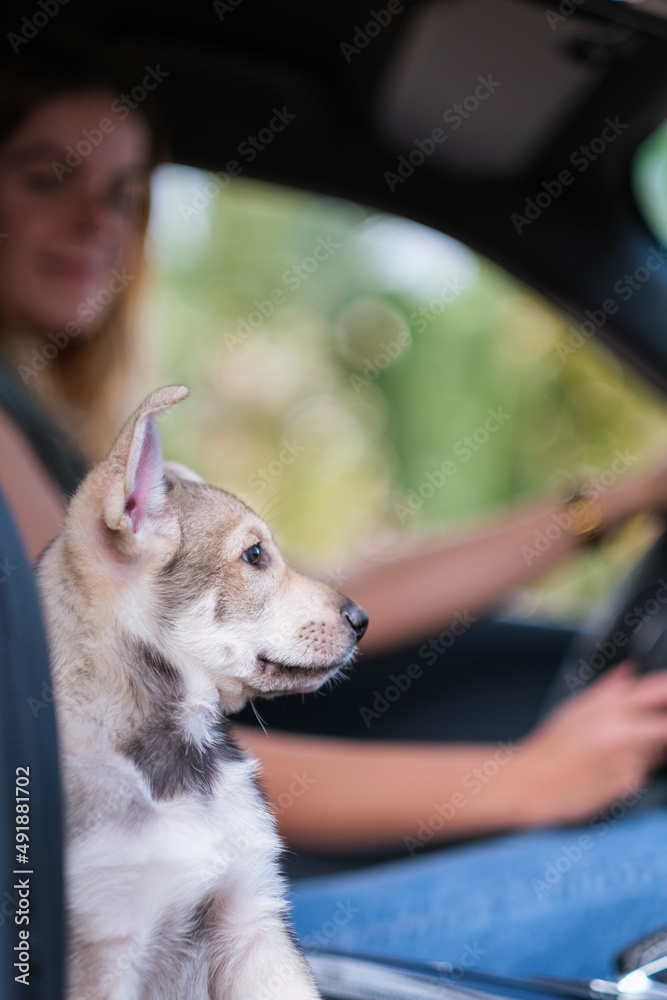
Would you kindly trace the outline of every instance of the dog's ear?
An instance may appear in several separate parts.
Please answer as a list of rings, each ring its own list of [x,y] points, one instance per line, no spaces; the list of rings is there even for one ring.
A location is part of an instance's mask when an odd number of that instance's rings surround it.
[[[149,395],[122,428],[106,460],[108,489],[104,500],[103,517],[108,528],[127,536],[136,533],[159,517],[165,506],[167,493],[163,470],[162,454],[155,416],[170,408],[188,396],[190,391],[185,386],[171,385],[159,389]]]
[[[187,466],[179,462],[170,460],[163,463],[164,472],[170,472],[178,478],[187,481],[202,483],[206,483],[206,480],[193,470]]]

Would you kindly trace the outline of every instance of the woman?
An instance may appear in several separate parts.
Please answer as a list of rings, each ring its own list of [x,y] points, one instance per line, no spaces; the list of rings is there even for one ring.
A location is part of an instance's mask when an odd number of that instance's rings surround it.
[[[0,348],[5,364],[2,381],[5,410],[11,413],[18,406],[33,444],[52,467],[50,478],[26,445],[13,422],[0,412],[0,430],[5,461],[0,465],[0,481],[20,526],[30,553],[34,558],[58,529],[63,509],[60,493],[70,493],[85,468],[85,461],[102,456],[137,395],[132,390],[136,377],[137,339],[129,337],[131,305],[140,284],[143,239],[148,216],[148,177],[159,156],[146,110],[135,113],[122,103],[103,66],[84,63],[75,53],[65,50],[32,64],[26,60],[5,62],[0,71],[0,143],[2,147],[0,211],[3,238],[0,244]],[[40,411],[46,411],[65,444],[51,433]],[[87,74],[88,88],[79,86],[82,73]]]
[[[130,297],[138,286],[148,201],[148,177],[157,155],[146,106],[123,115],[114,75],[72,59],[31,67],[23,57],[12,85],[5,79],[0,131],[0,285],[0,351],[4,360],[0,416],[0,482],[33,559],[59,530],[65,494],[73,488],[84,464],[71,456],[75,445],[89,462],[104,451],[124,412],[130,409],[133,340],[128,338]],[[436,842],[586,820],[639,784],[667,749],[667,675],[637,679],[625,664],[552,715],[519,745],[379,742],[274,732],[269,740],[250,727],[239,727],[239,739],[263,760],[265,780],[289,842],[302,847],[399,847],[424,828]],[[591,830],[541,830],[400,862],[397,867],[296,885],[294,920],[301,937],[320,943],[460,962],[473,948],[478,966],[514,973],[604,974],[615,948],[660,923],[667,908],[667,871],[661,848],[667,829],[664,810],[625,820],[594,839]],[[568,506],[571,523],[537,564],[529,567],[519,553],[564,507],[552,499],[528,506],[462,540],[433,540],[382,565],[363,569],[349,577],[344,589],[370,613],[372,627],[364,644],[365,653],[383,654],[421,636],[437,637],[464,608],[472,619],[490,608],[508,588],[549,569],[602,527],[612,527],[637,511],[667,505],[667,469],[612,487],[599,502],[583,502],[584,519]],[[597,938],[568,922],[595,919]],[[561,856],[573,867],[573,878],[564,878]],[[551,865],[559,878],[552,884],[546,879]],[[583,835],[592,840],[594,849],[582,846]]]

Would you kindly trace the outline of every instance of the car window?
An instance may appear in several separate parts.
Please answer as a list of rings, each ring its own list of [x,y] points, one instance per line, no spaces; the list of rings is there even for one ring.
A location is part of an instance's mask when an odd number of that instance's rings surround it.
[[[350,560],[381,559],[388,544],[405,533],[435,530],[457,531],[501,506],[551,490],[565,497],[580,483],[599,491],[665,453],[667,423],[662,397],[582,327],[487,259],[437,231],[348,202],[243,179],[171,166],[160,169],[153,191],[154,212],[149,242],[151,281],[143,318],[160,381],[186,381],[194,395],[177,419],[163,422],[164,450],[220,486],[235,492],[267,519],[292,560],[336,580]],[[634,522],[605,546],[559,568],[513,598],[514,614],[580,619],[638,557],[656,528],[648,522]],[[536,561],[548,539],[537,538],[523,558]]]

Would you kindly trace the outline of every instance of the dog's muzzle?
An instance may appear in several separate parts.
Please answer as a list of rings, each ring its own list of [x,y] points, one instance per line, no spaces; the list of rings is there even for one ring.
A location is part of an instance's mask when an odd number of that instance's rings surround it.
[[[343,628],[332,645],[338,648],[332,651],[332,660],[322,662],[322,649],[316,644],[303,652],[303,660],[282,661],[268,651],[258,654],[252,685],[260,696],[271,697],[283,693],[307,693],[315,691],[327,680],[353,661],[357,644],[367,630],[369,619],[365,611],[353,601],[345,597],[339,613]]]

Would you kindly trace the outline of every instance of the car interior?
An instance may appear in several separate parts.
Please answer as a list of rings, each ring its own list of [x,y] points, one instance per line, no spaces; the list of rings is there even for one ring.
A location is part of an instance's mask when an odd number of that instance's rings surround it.
[[[160,75],[159,99],[174,163],[203,170],[223,185],[236,176],[359,205],[416,222],[454,238],[501,267],[562,310],[576,327],[576,343],[597,337],[660,393],[667,387],[667,141],[667,0],[380,0],[375,6],[353,0],[328,3],[227,0],[171,6],[144,0],[98,5],[42,0],[33,5],[8,0],[2,15],[6,45],[19,58],[59,37],[78,40],[141,75],[149,65]],[[37,844],[46,869],[35,909],[36,981],[45,1000],[61,996],[63,939],[57,768],[45,649],[36,630],[34,598],[10,578],[1,580],[0,613],[14,639],[9,660],[0,672],[0,760],[7,775],[28,751],[44,764],[33,784]],[[663,667],[667,616],[664,608],[641,634],[626,622],[628,609],[648,599],[667,569],[667,535],[660,535],[605,610],[570,647],[565,632],[557,655],[540,676],[514,678],[524,700],[517,701],[510,684],[501,738],[519,737],[530,727],[549,690],[554,701],[563,695],[568,673],[623,626],[632,651],[646,670]],[[450,996],[458,987],[423,970],[338,962],[341,956],[312,956],[323,991],[330,998]],[[11,894],[0,905],[0,975],[12,985]],[[1,807],[0,855],[13,855],[12,788],[6,786]],[[306,859],[301,873],[365,863],[367,859]],[[511,997],[514,986],[469,976],[468,988]],[[667,951],[662,937],[656,949],[635,951],[622,968],[626,973]],[[22,557],[7,544],[0,552],[12,565]],[[654,796],[662,802],[666,789],[657,775]],[[643,980],[635,995],[662,989]],[[38,710],[27,691],[44,693]],[[631,990],[607,983],[609,996]],[[541,988],[564,995],[564,985]]]

